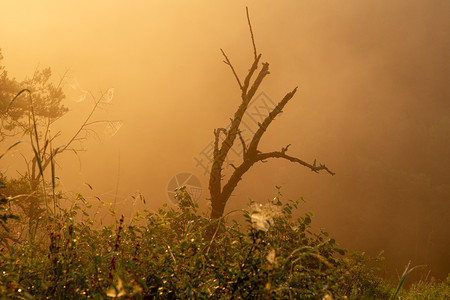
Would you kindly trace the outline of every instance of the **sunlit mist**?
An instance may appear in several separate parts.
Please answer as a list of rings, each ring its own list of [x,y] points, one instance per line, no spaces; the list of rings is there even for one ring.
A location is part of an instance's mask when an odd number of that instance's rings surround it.
[[[254,107],[264,113],[264,105],[273,106],[298,85],[297,93],[265,133],[260,145],[261,151],[279,151],[290,143],[289,153],[306,161],[323,163],[337,174],[316,173],[300,165],[277,159],[254,165],[245,175],[227,204],[226,212],[246,207],[250,199],[262,204],[276,195],[278,185],[284,199],[305,198],[300,211],[314,211],[316,225],[327,229],[343,247],[376,255],[384,249],[389,276],[395,277],[410,260],[427,268],[420,276],[431,270],[431,275],[444,280],[449,271],[450,127],[450,44],[450,2],[438,0],[424,1],[222,1],[103,1],[4,1],[0,6],[0,47],[7,75],[21,81],[32,76],[36,69],[51,68],[53,82],[63,81],[65,97],[63,103],[70,110],[53,124],[52,133],[62,132],[53,143],[55,147],[66,144],[84,122],[98,99],[102,100],[92,119],[90,129],[75,145],[78,151],[63,153],[57,160],[58,189],[70,194],[81,192],[87,199],[99,198],[107,205],[112,205],[130,219],[138,209],[156,210],[164,204],[173,205],[173,188],[181,182],[187,183],[201,209],[207,213],[209,208],[208,176],[211,151],[208,147],[214,140],[213,129],[228,126],[241,100],[239,87],[220,50],[225,51],[240,77],[244,78],[253,61],[253,50],[244,7],[249,8],[257,51],[262,53],[261,61],[270,63],[270,72],[260,88]],[[30,150],[24,142],[1,160],[0,172],[13,177],[27,168],[22,154]],[[248,130],[259,122],[247,119]],[[235,154],[230,157],[238,164],[242,156]],[[228,176],[234,169],[228,164],[224,171]],[[0,147],[1,153],[9,146],[4,143]],[[7,141],[22,139],[20,135]]]

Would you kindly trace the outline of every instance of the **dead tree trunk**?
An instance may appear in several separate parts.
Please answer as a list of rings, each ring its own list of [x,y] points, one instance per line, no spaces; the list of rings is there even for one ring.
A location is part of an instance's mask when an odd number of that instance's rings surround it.
[[[210,172],[209,183],[210,198],[212,207],[211,218],[219,218],[223,216],[224,210],[227,202],[243,175],[256,163],[271,158],[283,158],[300,164],[316,172],[324,170],[333,175],[335,174],[322,164],[316,165],[316,161],[312,164],[286,154],[290,144],[278,151],[268,152],[264,153],[258,150],[258,146],[261,139],[268,127],[278,114],[281,113],[286,104],[290,101],[297,91],[297,87],[285,95],[284,97],[269,114],[259,126],[254,135],[249,145],[246,145],[239,128],[243,117],[253,97],[260,86],[263,80],[269,73],[269,63],[262,63],[262,67],[252,84],[250,82],[260,62],[261,54],[257,53],[252,29],[247,8],[247,17],[254,53],[254,61],[242,84],[233,66],[224,51],[221,49],[223,55],[225,59],[223,62],[229,66],[238,84],[241,91],[241,102],[231,121],[231,125],[229,129],[221,128],[214,129],[214,135],[215,139],[214,144],[213,159]],[[222,172],[226,158],[236,139],[238,137],[243,149],[243,162],[238,166],[231,165],[234,169],[233,173],[222,187]],[[223,140],[220,144],[220,134],[225,135]]]

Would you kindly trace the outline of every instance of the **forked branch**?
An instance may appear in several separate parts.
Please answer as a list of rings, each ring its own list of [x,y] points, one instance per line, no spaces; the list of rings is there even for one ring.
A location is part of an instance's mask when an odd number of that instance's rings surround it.
[[[325,171],[332,175],[335,174],[322,164],[316,166],[316,160],[312,165],[298,158],[286,154],[290,144],[280,150],[282,151],[276,151],[264,153],[258,150],[259,142],[269,126],[280,113],[297,92],[297,87],[285,95],[276,106],[259,125],[249,144],[246,144],[239,127],[251,101],[257,91],[260,87],[265,77],[269,74],[269,63],[263,62],[262,67],[252,84],[251,82],[252,78],[258,68],[262,55],[257,53],[252,26],[247,8],[246,10],[248,23],[253,47],[254,60],[244,80],[243,84],[226,54],[221,48],[220,50],[225,58],[225,62],[230,68],[241,90],[241,102],[232,119],[230,127],[228,130],[221,128],[214,130],[214,149],[212,165],[210,172],[209,187],[212,207],[211,218],[219,218],[223,216],[225,206],[231,195],[244,174],[257,162],[264,162],[270,158],[282,158],[302,165],[314,172]],[[237,137],[238,137],[242,146],[243,160],[240,165],[230,164],[233,168],[233,172],[222,188],[222,172],[224,163]],[[219,147],[221,133],[226,135]]]

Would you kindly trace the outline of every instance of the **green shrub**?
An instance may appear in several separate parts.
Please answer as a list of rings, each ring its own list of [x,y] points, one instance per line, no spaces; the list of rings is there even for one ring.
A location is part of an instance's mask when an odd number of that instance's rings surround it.
[[[235,221],[227,225],[224,219],[211,220],[198,214],[196,206],[183,188],[178,193],[180,207],[176,209],[164,206],[157,212],[138,213],[132,220],[124,220],[123,216],[113,224],[94,230],[93,221],[85,217],[85,209],[90,206],[79,194],[76,200],[82,202],[71,210],[62,210],[57,218],[51,218],[38,238],[39,243],[21,242],[0,252],[0,294],[3,298],[34,299],[82,299],[86,298],[163,299],[193,298],[198,299],[386,299],[392,294],[392,289],[376,276],[370,262],[378,262],[380,258],[371,259],[362,254],[344,256],[345,252],[323,229],[316,232],[311,228],[312,212],[296,218],[292,216],[301,201],[292,201],[282,204],[279,197],[263,205],[253,204],[244,213],[246,224],[240,225]],[[418,286],[411,289],[411,295],[448,295],[448,283],[424,288]]]

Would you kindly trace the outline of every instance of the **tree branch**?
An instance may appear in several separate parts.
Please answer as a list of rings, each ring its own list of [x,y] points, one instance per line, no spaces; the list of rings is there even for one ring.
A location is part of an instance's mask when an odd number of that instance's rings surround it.
[[[245,159],[245,154],[247,149],[246,146],[245,142],[243,138],[240,130],[238,130],[238,134],[242,145],[243,151],[243,159]]]
[[[263,66],[257,77],[251,87],[246,96],[248,103],[249,103],[259,87],[262,81],[266,75],[270,74],[269,70],[268,72],[269,67],[269,63],[262,63]]]
[[[213,158],[215,159],[220,151],[219,146],[220,132],[224,132],[222,133],[227,134],[227,130],[224,128],[219,128],[214,130],[214,134],[215,136]]]
[[[256,154],[257,148],[261,138],[264,133],[267,129],[268,127],[278,114],[281,113],[284,107],[288,102],[295,94],[297,90],[297,86],[294,90],[286,94],[285,96],[278,104],[269,114],[261,124],[259,124],[259,128],[258,129],[254,135],[251,142],[250,143],[247,153],[251,154],[252,155]]]
[[[260,54],[256,56],[254,61],[244,81],[244,84],[242,88],[242,97],[246,97],[247,95],[247,90],[249,86],[250,80],[254,73],[258,67],[259,62],[261,57],[261,54]]]
[[[265,77],[269,74],[269,62],[262,63],[262,67],[251,85],[250,82],[257,69],[261,59],[261,54],[257,53],[256,46],[248,9],[246,8],[247,19],[253,47],[254,60],[242,84],[233,66],[224,51],[220,49],[225,58],[225,62],[231,69],[235,78],[237,81],[241,90],[241,102],[232,119],[230,127],[228,131],[223,128],[219,128],[214,131],[215,138],[214,145],[214,157],[210,171],[209,186],[211,205],[211,218],[219,218],[223,216],[224,211],[226,204],[233,192],[245,173],[257,162],[266,162],[266,159],[273,158],[282,158],[302,165],[314,172],[318,172],[324,170],[332,175],[336,174],[323,165],[316,165],[316,160],[312,165],[298,158],[286,154],[290,146],[289,144],[278,151],[263,153],[257,149],[262,136],[276,116],[280,114],[285,106],[293,97],[297,91],[297,87],[285,95],[282,99],[263,121],[262,123],[258,123],[258,128],[248,146],[246,144],[239,127],[251,101]],[[243,154],[243,161],[240,165],[228,164],[234,169],[228,180],[222,184],[222,172],[225,161],[237,137],[239,137],[242,146]],[[219,149],[220,132],[224,132],[226,136]]]
[[[231,69],[238,83],[241,90],[242,90],[242,85],[238,76],[234,69],[234,68],[231,63],[227,56],[223,50],[222,48],[220,49],[222,53],[226,60],[226,61],[223,62],[228,65]]]
[[[330,175],[335,175],[335,173],[328,169],[325,165],[321,164],[317,166],[316,163],[316,159],[312,165],[298,158],[285,154],[289,145],[288,146],[284,148],[280,151],[272,151],[274,152],[263,153],[257,154],[255,160],[258,161],[262,161],[269,158],[283,158],[292,162],[298,163],[308,168],[312,171],[317,173],[321,170],[323,170],[327,171]]]
[[[249,14],[248,7],[246,7],[246,11],[247,19],[250,31],[252,43],[254,52],[254,57],[256,61],[257,58],[257,52],[255,43],[254,38],[254,37],[250,20]]]
[[[291,145],[292,144],[288,144],[286,147],[282,148],[281,153],[284,154],[285,154],[285,153]]]

